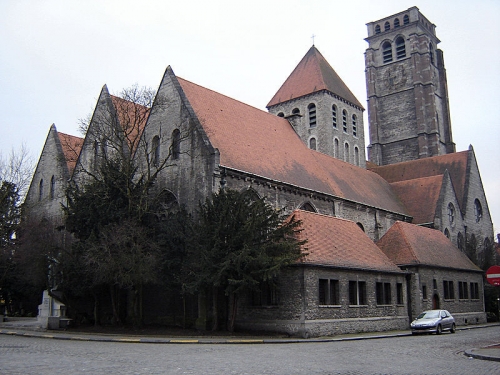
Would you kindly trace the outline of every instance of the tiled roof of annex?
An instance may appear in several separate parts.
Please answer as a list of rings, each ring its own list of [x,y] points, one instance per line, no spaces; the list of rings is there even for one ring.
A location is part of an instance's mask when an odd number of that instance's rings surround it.
[[[344,99],[354,105],[362,109],[364,108],[354,95],[314,45],[313,45],[299,63],[267,105],[268,108],[274,105],[304,96],[319,91],[326,90]]]
[[[458,152],[410,161],[382,166],[378,166],[368,169],[378,174],[390,183],[406,181],[428,177],[442,175],[448,170],[460,205],[463,202],[466,178],[468,158],[470,150]],[[403,201],[407,201],[407,198],[400,196]],[[418,186],[418,180],[414,183]],[[419,193],[424,196],[425,192]]]
[[[433,223],[435,217],[437,202],[440,194],[443,178],[442,174],[436,176],[426,177],[403,181],[391,183],[391,187],[400,198],[407,209],[409,214],[413,217],[412,223],[417,224]]]
[[[355,269],[363,269],[379,271],[396,272],[402,272],[375,244],[363,231],[357,224],[351,221],[334,217],[296,209],[293,213],[297,219],[302,221],[302,230],[299,234],[299,239],[308,241],[304,246],[304,251],[307,255],[302,259],[301,263],[305,264],[329,266],[335,267]]]
[[[57,132],[67,166],[70,175],[72,174],[81,151],[83,144],[83,138],[78,137],[59,132]]]
[[[435,267],[440,267],[465,270],[481,271],[473,262],[450,241],[444,234],[437,230],[408,223],[397,221],[376,244],[393,262],[399,266],[414,266],[425,265]]]
[[[310,149],[303,143],[287,120],[258,109],[178,77],[177,78],[182,89],[208,137],[212,145],[219,150],[221,166],[241,171],[291,185],[338,197],[401,214],[406,215],[406,210],[385,180],[374,173]]]

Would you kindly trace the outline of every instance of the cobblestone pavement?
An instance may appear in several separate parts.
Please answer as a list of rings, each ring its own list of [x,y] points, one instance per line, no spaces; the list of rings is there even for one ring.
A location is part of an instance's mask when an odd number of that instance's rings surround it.
[[[313,343],[240,345],[236,344],[200,344],[196,345],[172,344],[168,345],[60,340],[6,335],[0,335],[0,374],[108,374],[298,374],[379,375],[386,374],[403,375],[460,374],[475,375],[500,374],[500,362],[487,361],[470,358],[464,355],[464,350],[496,344],[500,339],[500,326],[460,331],[454,334],[411,336],[353,341]]]

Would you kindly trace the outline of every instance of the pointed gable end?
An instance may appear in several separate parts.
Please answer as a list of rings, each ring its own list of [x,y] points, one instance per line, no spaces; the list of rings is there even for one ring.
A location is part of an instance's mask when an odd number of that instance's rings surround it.
[[[328,91],[340,97],[349,102],[353,105],[363,110],[363,107],[339,76],[314,45],[313,45],[287,79],[268,104],[266,108],[316,92],[324,90]]]
[[[450,241],[444,234],[437,230],[402,222],[396,222],[382,238],[377,242],[377,246],[395,263],[399,266],[416,266],[420,265],[463,270],[468,270],[482,272],[473,262]]]
[[[402,272],[373,242],[356,223],[347,220],[301,210],[295,210],[293,213],[297,219],[302,221],[302,230],[299,234],[300,240],[307,240],[305,253],[307,254],[302,261],[303,264],[327,266],[343,268],[370,270],[389,272]]]

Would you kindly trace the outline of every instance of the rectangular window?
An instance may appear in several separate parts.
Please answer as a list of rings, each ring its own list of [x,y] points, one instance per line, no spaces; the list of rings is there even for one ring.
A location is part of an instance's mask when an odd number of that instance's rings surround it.
[[[455,298],[454,294],[454,290],[453,281],[448,281],[444,280],[443,282],[444,294],[444,299],[453,299]]]
[[[467,282],[460,282],[458,283],[459,289],[459,299],[468,299],[468,286]]]
[[[423,300],[427,300],[427,288],[426,284],[423,284],[422,287],[422,294]]]
[[[388,283],[377,282],[376,285],[376,296],[377,304],[380,305],[390,305],[391,303],[391,285],[392,284]]]
[[[479,292],[479,284],[477,283],[471,282],[470,285],[470,293],[471,299],[475,299],[476,300],[480,299]]]
[[[339,286],[339,280],[319,279],[319,305],[340,305]]]
[[[403,299],[403,285],[402,283],[398,283],[396,284],[397,288],[397,304],[401,305],[404,304]]]
[[[352,305],[366,305],[366,282],[360,281],[349,281],[349,304]]]

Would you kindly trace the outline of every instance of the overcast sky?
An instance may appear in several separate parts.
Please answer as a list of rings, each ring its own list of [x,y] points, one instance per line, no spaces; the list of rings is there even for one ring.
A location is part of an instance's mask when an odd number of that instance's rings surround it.
[[[438,46],[443,50],[448,79],[453,135],[458,151],[466,150],[471,143],[474,148],[495,226],[496,233],[500,232],[500,42],[500,0],[423,0],[419,1],[353,0],[349,1],[321,0],[254,0],[250,1],[164,0],[99,0],[0,0],[0,151],[4,156],[24,143],[37,160],[50,127],[54,122],[59,132],[82,136],[78,132],[78,120],[87,116],[93,109],[102,86],[106,83],[111,93],[118,94],[121,89],[136,84],[157,88],[167,66],[171,65],[176,75],[264,110],[266,105],[312,44],[312,34],[316,46],[366,108],[364,64],[366,24],[414,6],[437,26],[436,33],[441,42]]]

